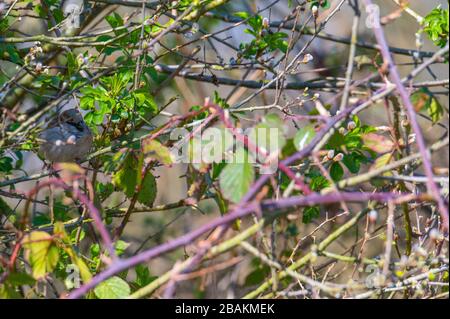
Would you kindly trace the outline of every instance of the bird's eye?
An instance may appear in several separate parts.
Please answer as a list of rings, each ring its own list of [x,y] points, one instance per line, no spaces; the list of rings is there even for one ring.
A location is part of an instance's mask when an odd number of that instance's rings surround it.
[[[72,126],[73,126],[80,131],[84,130],[83,129],[83,125],[82,127],[81,123],[72,121],[67,121],[67,124],[71,125]]]

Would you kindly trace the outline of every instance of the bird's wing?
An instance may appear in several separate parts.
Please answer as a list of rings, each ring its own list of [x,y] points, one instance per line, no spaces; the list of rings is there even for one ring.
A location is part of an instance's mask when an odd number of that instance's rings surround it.
[[[47,127],[48,129],[53,128],[59,126],[60,122],[59,120],[59,116],[55,116],[51,118],[47,125]]]

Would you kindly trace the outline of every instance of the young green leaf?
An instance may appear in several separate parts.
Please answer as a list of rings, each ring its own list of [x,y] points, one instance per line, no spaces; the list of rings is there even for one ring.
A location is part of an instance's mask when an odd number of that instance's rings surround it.
[[[254,169],[252,165],[249,161],[250,156],[244,148],[238,148],[233,157],[233,162],[227,164],[225,168],[222,171],[219,177],[219,182],[222,193],[225,198],[235,203],[239,202],[243,196],[247,193],[255,177]]]
[[[294,144],[296,148],[300,151],[301,150],[311,142],[314,137],[316,133],[313,127],[311,126],[306,126],[297,131],[297,132],[294,138]]]
[[[94,290],[95,295],[100,299],[124,299],[130,295],[130,288],[127,282],[120,278],[121,277],[114,276],[100,283]]]

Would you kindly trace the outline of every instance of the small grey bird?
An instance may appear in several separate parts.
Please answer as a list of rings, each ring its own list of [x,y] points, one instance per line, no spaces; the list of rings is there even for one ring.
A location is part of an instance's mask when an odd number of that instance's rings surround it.
[[[47,127],[39,136],[42,143],[39,149],[39,154],[45,159],[52,162],[72,162],[84,159],[88,153],[92,145],[93,137],[90,130],[84,121],[82,116],[77,109],[70,109],[61,113],[57,117],[50,121]]]

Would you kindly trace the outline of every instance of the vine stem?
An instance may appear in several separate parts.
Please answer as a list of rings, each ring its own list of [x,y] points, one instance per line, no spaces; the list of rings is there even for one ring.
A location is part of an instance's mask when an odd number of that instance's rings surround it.
[[[379,46],[384,61],[388,66],[390,77],[396,86],[396,89],[402,100],[403,104],[406,109],[412,129],[416,135],[416,139],[419,151],[423,159],[423,165],[427,179],[427,188],[433,195],[437,203],[442,220],[442,226],[447,232],[449,228],[448,208],[441,195],[438,187],[433,179],[433,172],[430,152],[427,150],[424,138],[420,127],[417,120],[415,111],[408,94],[403,84],[397,69],[390,54],[383,30],[380,23],[379,17],[376,17],[374,26],[372,28]],[[373,6],[372,0],[364,0],[366,7]]]
[[[405,200],[411,200],[411,196],[404,196],[404,194],[394,193],[376,193],[342,192],[322,195],[317,193],[305,196],[299,196],[287,198],[279,200],[265,200],[260,203],[252,202],[239,208],[200,227],[175,239],[169,241],[127,259],[117,259],[104,271],[92,278],[92,280],[70,293],[68,298],[73,299],[79,298],[85,294],[101,282],[118,273],[124,270],[150,260],[162,254],[191,243],[198,238],[208,232],[220,226],[229,224],[236,219],[245,217],[256,211],[265,210],[276,213],[286,208],[293,207],[310,206],[320,204],[328,204],[342,201],[355,202],[362,202],[372,200],[384,202],[390,200],[404,201]]]

